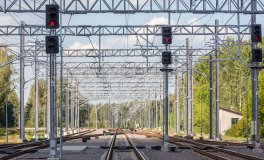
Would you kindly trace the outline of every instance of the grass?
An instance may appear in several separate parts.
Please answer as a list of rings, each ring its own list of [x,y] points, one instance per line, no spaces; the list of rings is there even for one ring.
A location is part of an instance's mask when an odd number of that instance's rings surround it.
[[[19,135],[19,130],[14,128],[9,128],[8,131],[8,142],[11,143],[18,143]],[[0,128],[0,144],[5,144],[6,142],[6,137],[5,132],[6,132],[5,128]],[[34,134],[34,130],[26,130],[25,133],[25,138],[29,141],[32,137],[33,139]],[[44,132],[45,131],[41,130],[37,133],[39,134],[39,138],[44,138]]]
[[[246,142],[246,137],[235,137],[223,135],[221,136],[223,141],[234,142]],[[250,141],[250,136],[249,139]]]

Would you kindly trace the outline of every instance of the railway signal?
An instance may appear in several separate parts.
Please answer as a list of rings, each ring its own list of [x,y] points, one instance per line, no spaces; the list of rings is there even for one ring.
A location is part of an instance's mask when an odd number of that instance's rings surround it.
[[[49,54],[54,54],[59,53],[59,43],[58,36],[46,36],[46,53]]]
[[[255,43],[262,42],[262,37],[261,24],[255,24],[251,25],[251,38],[252,42],[257,42]]]
[[[59,28],[59,6],[57,5],[46,5],[46,28],[52,29],[56,29]]]
[[[252,49],[252,62],[262,62],[262,49]]]
[[[171,54],[171,52],[167,51],[166,52],[162,52],[162,64],[163,64],[167,65],[172,63]]]
[[[172,28],[170,27],[162,27],[162,44],[172,44]]]

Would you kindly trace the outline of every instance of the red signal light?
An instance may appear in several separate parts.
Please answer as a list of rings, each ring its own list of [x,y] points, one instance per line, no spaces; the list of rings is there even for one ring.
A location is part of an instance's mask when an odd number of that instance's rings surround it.
[[[162,44],[171,44],[172,42],[172,28],[170,27],[162,27]]]
[[[54,20],[50,20],[49,25],[51,26],[49,27],[54,27],[55,25],[55,21]]]
[[[256,41],[259,41],[261,39],[259,38],[261,37],[257,36],[255,37]]]
[[[168,43],[169,43],[169,38],[167,37],[165,37],[165,42]]]

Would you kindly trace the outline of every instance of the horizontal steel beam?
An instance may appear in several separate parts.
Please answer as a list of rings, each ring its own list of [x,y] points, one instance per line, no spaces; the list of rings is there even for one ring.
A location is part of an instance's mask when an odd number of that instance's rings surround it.
[[[117,57],[161,57],[163,48],[158,49],[154,49],[150,48],[151,49],[138,48],[134,48],[136,49],[100,49],[102,50],[96,49],[63,49],[63,56],[66,57],[93,57],[91,58],[98,57],[112,57],[110,58]],[[207,53],[213,50],[209,48],[192,48],[188,50],[194,54],[196,53],[198,56],[198,53],[203,54],[207,51]],[[184,46],[180,48],[171,48],[172,56],[187,56],[179,54],[182,52],[186,53],[186,47],[185,49]],[[46,54],[45,50],[40,50],[42,51],[38,51],[38,57],[45,57],[50,56]],[[34,55],[35,51],[36,50],[27,50],[27,54],[26,57],[30,57]],[[9,49],[10,53],[11,52],[13,50]]]
[[[122,36],[133,35],[142,36],[146,35],[150,36],[153,35],[157,36],[161,36],[161,29],[164,25],[154,25],[156,26],[148,25],[129,25],[121,26],[123,25],[109,26],[95,26],[81,25],[79,26],[62,26],[62,34],[65,36],[86,36],[84,37],[91,36]],[[25,26],[0,26],[0,35],[8,36],[12,36],[12,35],[16,36],[21,35],[20,29],[23,28],[22,34],[26,36],[45,36],[50,34],[50,30],[44,26],[38,25],[27,25]],[[172,29],[172,34],[175,35],[215,35],[215,25],[171,25]],[[246,34],[250,34],[249,27],[248,25],[219,25],[217,34],[218,36],[223,35],[229,35]],[[57,34],[60,34],[60,29],[56,30]],[[239,31],[240,28],[240,33]]]
[[[251,0],[215,0],[211,1],[207,0],[147,0],[61,0],[62,3],[61,10],[64,14],[76,14],[99,13],[110,13],[123,14],[146,13],[197,13],[205,14],[216,13],[251,13]],[[22,0],[1,0],[0,12],[14,12],[18,13],[23,12],[45,12],[45,5],[52,3],[60,4],[60,0],[54,0],[50,1],[44,0],[34,0],[30,1]],[[259,14],[264,14],[264,5],[262,0],[257,0],[257,12],[253,12]]]

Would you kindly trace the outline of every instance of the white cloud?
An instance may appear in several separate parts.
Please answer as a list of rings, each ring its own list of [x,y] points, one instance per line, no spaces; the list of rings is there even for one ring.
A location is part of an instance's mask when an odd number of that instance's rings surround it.
[[[147,22],[145,23],[148,25],[167,25],[168,23],[168,18],[164,17],[155,17],[151,19]],[[175,21],[171,20],[171,24],[175,24]]]
[[[102,40],[102,44],[103,43],[101,48],[111,49],[112,48],[134,48],[138,41],[142,45],[146,45],[147,42],[142,38],[139,36],[138,35],[138,40],[136,36],[112,36],[110,37],[105,38],[107,39]],[[161,16],[159,17],[154,17],[145,23],[145,25],[167,25],[168,23],[168,18],[166,17]],[[76,42],[71,46],[69,47],[72,49],[88,49],[93,48],[91,44],[84,44],[77,42]],[[160,41],[160,37],[150,36],[148,37],[151,43],[155,37],[155,42],[158,41]],[[98,48],[98,44],[94,44],[94,48]],[[171,24],[177,24],[172,19]],[[142,30],[137,31],[142,33],[144,31]],[[145,37],[147,36],[142,36]]]
[[[146,45],[147,43],[144,39],[139,36],[138,35],[138,39],[136,36],[124,36],[120,37],[112,37],[106,40],[105,43],[106,46],[111,46],[111,48],[128,48],[135,47],[135,46],[139,40],[139,42],[142,45]],[[145,23],[145,25],[167,25],[168,23],[168,18],[164,17],[160,16],[162,17],[154,17],[150,19],[150,20]],[[148,36],[150,42],[152,42],[155,37],[155,36],[150,35],[152,36]],[[143,33],[143,30],[139,30],[136,32],[140,33]],[[175,24],[175,20],[174,22],[172,19],[171,24]],[[159,37],[156,37],[156,39],[157,41]],[[146,36],[142,36],[145,37],[146,39]]]
[[[74,43],[74,44],[70,46],[70,49],[93,49],[93,47],[96,48],[98,48],[98,45],[96,44],[91,45],[93,44],[84,44],[77,42]]]
[[[0,15],[1,22],[0,20],[0,25],[13,25],[17,23],[12,19],[12,17],[8,15],[2,15],[1,17]]]

